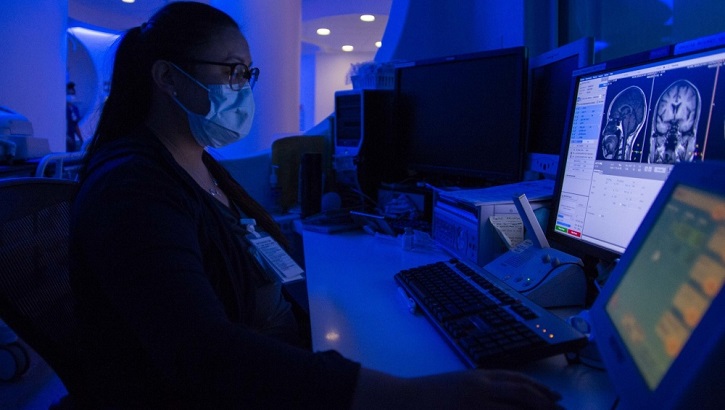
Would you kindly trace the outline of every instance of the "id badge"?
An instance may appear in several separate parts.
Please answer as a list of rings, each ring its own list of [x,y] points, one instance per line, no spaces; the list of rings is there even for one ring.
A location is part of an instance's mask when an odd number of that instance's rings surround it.
[[[266,233],[256,232],[253,224],[248,224],[247,228],[250,233],[246,235],[246,238],[257,253],[269,268],[285,283],[303,278],[304,271],[274,239]]]

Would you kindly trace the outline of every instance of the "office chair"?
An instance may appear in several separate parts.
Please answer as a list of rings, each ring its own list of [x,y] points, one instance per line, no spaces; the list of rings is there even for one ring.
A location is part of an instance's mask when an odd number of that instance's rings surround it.
[[[21,339],[41,356],[53,369],[66,387],[70,397],[77,396],[81,385],[81,354],[78,342],[78,323],[73,311],[74,303],[69,282],[68,261],[68,246],[70,206],[78,183],[69,180],[27,177],[23,178],[0,179],[0,272],[0,316]]]
[[[77,152],[58,152],[48,154],[42,157],[36,169],[35,177],[46,177],[67,179],[74,180],[78,180],[78,171],[86,151],[82,150]]]

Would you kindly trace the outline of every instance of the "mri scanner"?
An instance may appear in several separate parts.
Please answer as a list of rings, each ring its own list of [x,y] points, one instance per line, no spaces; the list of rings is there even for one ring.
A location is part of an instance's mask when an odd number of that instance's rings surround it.
[[[31,122],[25,117],[7,107],[0,106],[0,162],[8,162],[33,158],[38,158],[50,153],[49,144],[47,138],[38,138],[33,136],[33,130]]]

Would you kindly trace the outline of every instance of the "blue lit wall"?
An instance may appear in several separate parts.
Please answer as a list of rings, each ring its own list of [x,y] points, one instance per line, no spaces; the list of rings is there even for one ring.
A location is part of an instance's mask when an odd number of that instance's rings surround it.
[[[65,83],[66,41],[65,30],[68,2],[53,0],[26,1],[22,0],[5,0],[2,4],[3,21],[0,25],[0,41],[3,57],[0,66],[0,104],[20,113],[29,119],[33,126],[35,137],[48,138],[51,150],[65,151]]]
[[[376,57],[376,61],[414,60],[524,45],[524,0],[493,1],[459,0],[452,2],[409,0],[394,0],[383,40],[383,46]]]

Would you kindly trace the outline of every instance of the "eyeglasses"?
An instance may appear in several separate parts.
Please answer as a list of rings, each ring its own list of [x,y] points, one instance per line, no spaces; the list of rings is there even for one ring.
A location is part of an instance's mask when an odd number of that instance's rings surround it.
[[[229,84],[232,90],[237,91],[241,90],[244,85],[248,82],[252,89],[257,82],[260,70],[256,67],[251,68],[242,63],[232,63],[214,62],[202,60],[191,59],[190,62],[198,64],[204,64],[228,67],[230,71],[229,78]]]

